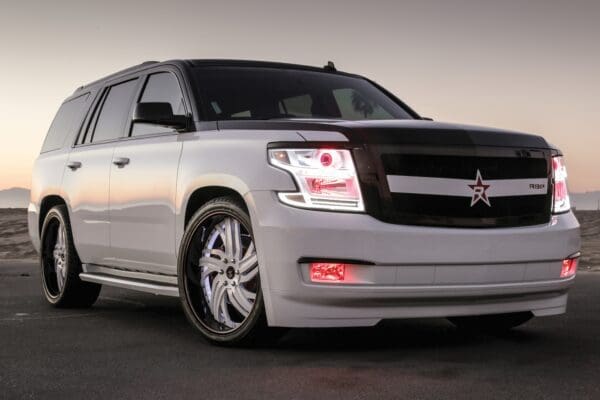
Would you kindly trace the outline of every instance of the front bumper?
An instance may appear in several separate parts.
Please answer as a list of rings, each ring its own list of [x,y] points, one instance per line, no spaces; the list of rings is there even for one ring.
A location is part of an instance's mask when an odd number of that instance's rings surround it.
[[[561,261],[580,250],[579,225],[572,213],[557,215],[550,224],[513,228],[484,229],[444,228],[398,225],[385,223],[365,214],[327,212],[298,209],[282,205],[271,191],[253,191],[245,196],[249,206],[258,252],[262,285],[268,321],[271,326],[304,327],[361,326],[375,325],[382,319],[421,317],[441,317],[531,311],[537,315],[551,315],[566,312],[567,291],[574,278],[560,279]],[[314,284],[308,278],[308,265],[298,261],[306,257],[320,259],[363,260],[350,268],[351,284]]]

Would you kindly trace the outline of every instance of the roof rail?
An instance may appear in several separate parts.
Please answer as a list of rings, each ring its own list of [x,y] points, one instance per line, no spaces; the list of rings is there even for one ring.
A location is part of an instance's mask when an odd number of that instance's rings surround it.
[[[154,64],[159,63],[159,61],[145,61],[140,64],[130,67],[124,69],[108,75],[89,83],[78,88],[76,91],[81,89],[87,86],[89,86],[98,82],[103,81],[122,74],[126,73],[130,71],[133,71],[142,67]]]

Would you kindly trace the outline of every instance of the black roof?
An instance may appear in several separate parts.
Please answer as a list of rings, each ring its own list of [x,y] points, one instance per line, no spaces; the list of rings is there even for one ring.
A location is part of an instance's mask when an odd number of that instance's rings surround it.
[[[147,61],[142,63],[119,71],[111,74],[80,87],[75,91],[77,92],[83,89],[108,80],[117,78],[124,75],[141,71],[147,68],[163,65],[174,65],[184,67],[215,66],[228,66],[253,67],[291,69],[297,69],[313,71],[336,73],[347,75],[357,76],[357,75],[340,72],[327,65],[323,67],[317,67],[297,64],[267,61],[224,59],[188,59],[186,60],[171,60],[159,62],[157,61]]]
[[[317,71],[333,71],[327,68],[327,64],[323,67],[318,67],[298,64],[278,62],[269,61],[247,60],[223,59],[195,59],[193,60],[184,60],[184,62],[193,67],[202,66],[229,66],[252,67],[274,68],[289,69],[297,69]]]

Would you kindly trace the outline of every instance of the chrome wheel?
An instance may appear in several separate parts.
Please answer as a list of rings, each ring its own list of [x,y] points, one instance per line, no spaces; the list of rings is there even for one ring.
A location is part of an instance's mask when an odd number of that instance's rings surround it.
[[[67,251],[68,247],[65,225],[56,213],[51,213],[46,221],[44,233],[42,239],[42,258],[41,256],[43,276],[46,291],[50,298],[58,299],[64,291],[67,279],[68,271],[67,265],[68,261]]]
[[[97,300],[102,285],[80,281],[79,274],[82,270],[81,262],[74,247],[68,216],[68,211],[66,205],[59,205],[50,209],[44,219],[40,237],[40,251],[41,275],[44,294],[48,302],[56,307],[89,307]]]
[[[178,260],[178,284],[182,307],[189,322],[208,340],[216,344],[231,346],[243,346],[269,342],[276,339],[282,331],[269,328],[266,311],[264,304],[256,245],[254,239],[250,217],[243,201],[235,197],[220,197],[209,201],[192,215],[187,225],[181,242]]]
[[[205,317],[213,320],[204,323],[216,322],[220,332],[233,330],[240,326],[251,312],[256,302],[258,287],[258,261],[254,243],[250,234],[240,223],[237,219],[228,216],[213,224],[207,231],[198,265],[200,272],[201,295],[209,311]]]
[[[63,225],[59,223],[57,229],[56,239],[53,252],[54,266],[56,277],[57,288],[59,293],[63,290],[64,285],[66,278],[66,241],[65,237],[66,235],[65,230]]]

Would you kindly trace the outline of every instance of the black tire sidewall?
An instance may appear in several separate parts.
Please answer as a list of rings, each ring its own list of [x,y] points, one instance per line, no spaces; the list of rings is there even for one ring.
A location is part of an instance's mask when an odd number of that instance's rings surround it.
[[[87,308],[94,304],[100,293],[102,286],[99,284],[81,281],[79,275],[82,271],[82,264],[75,247],[70,223],[68,210],[65,205],[59,205],[52,208],[45,217],[40,236],[40,260],[42,285],[44,296],[49,303],[56,307],[63,308]],[[59,222],[63,227],[65,231],[65,280],[62,290],[57,295],[53,295],[47,286],[45,272],[45,257],[52,257],[51,263],[53,264],[53,255],[48,254],[46,242],[50,227],[54,221]]]

